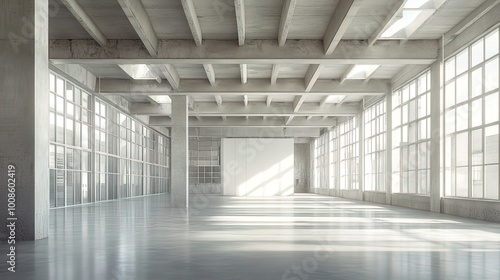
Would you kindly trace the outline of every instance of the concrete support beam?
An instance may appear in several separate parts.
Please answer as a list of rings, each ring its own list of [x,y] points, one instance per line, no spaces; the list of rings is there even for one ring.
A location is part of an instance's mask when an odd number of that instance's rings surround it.
[[[290,125],[291,121],[292,122],[294,118],[294,116],[290,116],[287,118],[286,125],[286,126]]]
[[[375,43],[380,37],[390,26],[402,11],[405,5],[408,0],[398,0],[394,5],[385,19],[377,29],[372,35],[368,41],[368,44],[372,47]]]
[[[278,40],[279,46],[284,46],[286,42],[291,24],[292,22],[295,9],[297,2],[297,0],[285,0],[282,12],[279,29]]]
[[[222,96],[220,95],[216,95],[214,96],[215,98],[216,103],[219,107],[220,106],[223,104],[222,100]]]
[[[430,155],[430,211],[441,213],[441,200],[444,194],[444,192],[441,186],[440,176],[441,160],[441,147],[440,142],[442,133],[440,123],[440,115],[441,109],[440,105],[442,64],[438,61],[431,66],[431,96],[430,100],[431,106],[431,113],[430,120],[431,124]],[[461,182],[465,184],[467,182]]]
[[[164,82],[159,84],[155,81],[110,79],[101,79],[100,84],[100,93],[104,95],[109,94],[118,95],[127,95],[131,94],[138,95],[162,94],[171,95],[232,95],[257,95],[264,96],[280,94],[287,95],[359,95],[363,96],[370,95],[384,95],[387,90],[389,80],[372,80],[367,83],[361,80],[348,80],[341,84],[337,81],[331,80],[319,80],[311,91],[307,94],[303,79],[285,79],[277,85],[270,85],[268,79],[249,79],[247,84],[242,85],[240,79],[219,79],[216,85],[208,87],[206,81],[198,79],[190,80],[185,79],[181,80],[179,90],[174,92],[168,83]]]
[[[266,100],[266,104],[269,108],[271,106],[273,97],[269,95],[268,95]]]
[[[318,107],[316,104],[308,103],[301,104],[300,112],[294,108],[298,105],[287,103],[275,103],[270,107],[265,104],[256,102],[252,103],[242,104],[238,102],[229,102],[219,105],[209,102],[196,102],[190,115],[195,116],[211,117],[222,116],[238,117],[245,116],[259,116],[278,117],[301,116],[356,116],[359,107],[357,103],[345,104],[339,107],[334,104],[326,104],[322,107]],[[131,103],[130,108],[131,113],[137,115],[168,116],[172,115],[172,104],[153,105],[146,103]]]
[[[192,35],[195,42],[196,46],[201,46],[202,44],[202,34],[201,29],[196,11],[195,10],[193,0],[181,0],[182,5],[185,13],[188,24],[191,30]]]
[[[248,81],[248,69],[247,64],[241,64],[240,66],[241,82],[242,84],[246,84]]]
[[[107,46],[107,39],[100,29],[96,25],[76,0],[60,0],[80,23],[85,30],[97,41],[101,46]]]
[[[248,95],[244,95],[243,98],[245,108],[246,107],[248,106],[249,100]]]
[[[323,39],[324,44],[324,48],[325,54],[331,54],[335,49],[340,42],[352,21],[353,21],[360,7],[359,0],[344,0],[340,1],[336,9]]]
[[[16,242],[27,240],[36,240],[48,237],[49,231],[49,133],[49,79],[48,34],[49,23],[48,6],[48,0],[28,0],[22,1],[0,0],[0,55],[0,179],[2,183],[0,190],[0,196],[3,200],[0,204],[0,218],[2,222],[0,229],[0,239],[5,241],[10,234],[10,228],[5,225],[15,223]],[[9,193],[15,192],[16,204],[11,216],[8,206]],[[26,21],[33,25],[28,27]],[[6,251],[8,246],[2,246]]]
[[[244,0],[234,0],[235,6],[236,18],[238,33],[238,42],[239,46],[243,46],[245,44],[246,30],[245,7]]]
[[[158,45],[158,39],[150,20],[149,16],[142,3],[142,1],[128,0],[117,0],[142,42],[146,48],[150,56],[154,57],[157,55]]]
[[[204,69],[206,73],[207,77],[209,81],[212,86],[216,85],[216,79],[215,72],[214,68],[212,64],[203,64]]]
[[[320,75],[322,70],[322,66],[318,64],[313,64],[315,65],[311,65],[308,70],[305,77],[305,90],[306,92],[310,92],[314,86]]]
[[[171,197],[173,205],[178,208],[189,208],[189,200],[188,153],[188,133],[189,129],[188,120],[188,100],[187,96],[172,96],[173,113],[171,120],[169,117],[171,130],[171,144],[173,148],[171,152],[172,159],[171,172]]]
[[[99,45],[93,40],[50,40],[50,54],[51,62],[55,64],[187,64],[195,65],[210,64],[286,64],[293,60],[294,64],[350,65],[355,64],[381,64],[386,65],[431,64],[436,60],[438,53],[438,40],[411,40],[403,42],[387,41],[379,42],[373,46],[369,46],[367,42],[356,40],[342,40],[332,54],[325,55],[322,40],[298,40],[290,41],[284,46],[280,48],[275,40],[247,40],[245,45],[240,47],[236,46],[233,41],[213,40],[205,40],[203,46],[198,47],[187,40],[160,40],[158,50],[158,54],[154,59],[142,46],[142,42],[137,40],[108,40],[109,44],[105,47]]]
[[[217,127],[215,128],[194,128],[190,129],[190,136],[193,137],[199,136],[200,137],[223,137],[258,138],[278,138],[287,137],[298,138],[296,137],[314,138],[319,137],[321,129],[319,128],[299,128],[287,127],[284,130],[282,127],[272,128],[274,127],[269,127],[265,129],[260,128],[244,127]]]
[[[301,96],[297,96],[294,98],[293,105],[293,110],[295,113],[299,111],[305,100],[305,96],[303,95]]]
[[[271,84],[274,85],[277,83],[277,80],[279,76],[280,69],[280,65],[278,64],[274,64],[272,68],[271,80]]]
[[[500,3],[500,0],[487,0],[481,5],[477,8],[463,20],[461,21],[444,35],[444,44],[446,45],[451,42],[454,38],[460,34],[486,14]]]
[[[166,65],[158,65],[159,70],[161,71],[171,86],[173,90],[178,90],[180,85],[180,78],[178,73],[173,65],[169,64],[164,64]]]
[[[289,121],[290,117],[279,120],[269,120],[251,119],[246,120],[244,119],[237,119],[215,120],[192,121],[189,125],[191,128],[200,127],[198,128],[219,127],[258,127],[262,128],[267,127],[283,127],[310,128],[329,128],[333,127],[332,121],[328,120],[308,121],[304,119],[300,120],[295,119]],[[154,127],[158,126],[163,127],[173,127],[173,121],[168,117],[163,117],[151,116],[149,125]],[[173,160],[176,157],[172,157]]]

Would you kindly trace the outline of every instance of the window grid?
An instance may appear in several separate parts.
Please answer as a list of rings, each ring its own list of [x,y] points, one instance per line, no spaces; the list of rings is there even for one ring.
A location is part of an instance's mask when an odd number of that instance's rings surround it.
[[[340,189],[347,190],[353,189],[354,190],[360,188],[359,179],[359,134],[358,119],[355,116],[339,125],[340,141]]]
[[[221,165],[220,158],[221,140],[220,138],[200,137],[193,137],[189,139],[189,184],[221,184]]]
[[[393,116],[392,120],[393,132],[393,163],[392,186],[393,193],[405,193],[429,195],[430,173],[430,99],[431,82],[430,71],[426,72],[393,93]]]
[[[364,189],[367,191],[374,191],[385,192],[386,188],[385,181],[386,159],[386,101],[384,100],[364,110],[364,116],[365,124],[364,128],[365,132],[365,176]]]
[[[49,135],[50,139],[49,153],[50,181],[50,208],[61,207],[105,200],[157,193],[166,192],[169,185],[170,140],[146,127],[108,104],[98,99],[93,100],[92,96],[68,81],[57,75],[49,73],[50,97],[49,117],[50,123]],[[92,158],[92,152],[95,152],[95,162]]]
[[[444,165],[445,169],[444,183],[445,187],[445,196],[499,200],[499,161],[498,157],[499,145],[499,79],[499,60],[499,28],[495,28],[495,30],[480,38],[455,55],[447,59],[445,63],[445,88],[443,101],[443,123],[445,135],[444,145],[445,153]]]

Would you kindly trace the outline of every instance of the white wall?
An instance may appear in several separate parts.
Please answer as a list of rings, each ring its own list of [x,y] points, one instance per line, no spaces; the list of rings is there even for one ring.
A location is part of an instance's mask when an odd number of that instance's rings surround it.
[[[294,139],[222,139],[222,157],[223,183],[224,195],[233,196],[285,196],[294,194]]]

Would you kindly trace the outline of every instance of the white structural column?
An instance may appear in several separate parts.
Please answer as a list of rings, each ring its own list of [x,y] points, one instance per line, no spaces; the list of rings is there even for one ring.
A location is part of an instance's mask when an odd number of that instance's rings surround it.
[[[2,186],[0,190],[0,196],[3,200],[0,204],[0,218],[2,222],[0,229],[0,239],[6,240],[11,234],[11,229],[15,231],[16,241],[41,239],[48,237],[49,215],[49,97],[48,20],[48,0],[28,0],[22,1],[0,0],[0,47],[1,51],[0,60],[0,176]],[[8,200],[10,193],[15,193],[15,200],[10,200],[16,205],[11,205],[13,216],[8,209]],[[15,228],[6,227],[11,223]],[[8,220],[14,217],[18,220]]]
[[[441,65],[439,60],[432,65],[430,70],[431,72],[431,115],[430,120],[431,124],[430,159],[430,207],[432,212],[441,212],[441,199],[443,195],[440,179],[440,154],[441,150],[440,143],[441,134],[440,123],[440,109],[441,79]]]
[[[360,105],[360,110],[359,117],[357,121],[359,122],[359,186],[360,196],[363,201],[364,199],[364,194],[365,188],[364,184],[365,180],[365,130],[364,113],[365,115],[364,109],[365,111],[364,104],[366,102],[362,101]]]
[[[189,203],[188,156],[188,133],[189,129],[188,124],[188,96],[171,96],[173,108],[172,107],[171,136],[171,162],[171,197],[173,206],[179,208],[188,208]]]
[[[392,115],[393,117],[392,109],[392,86],[389,86],[386,98],[386,135],[385,140],[386,138],[386,177],[385,175],[386,181],[386,204],[392,204],[392,153],[393,149],[392,138]]]

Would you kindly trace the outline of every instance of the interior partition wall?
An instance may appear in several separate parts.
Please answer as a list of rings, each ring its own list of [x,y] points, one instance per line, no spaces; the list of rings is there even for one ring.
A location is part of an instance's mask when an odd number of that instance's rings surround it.
[[[167,192],[170,184],[170,142],[169,138],[156,132],[123,111],[77,86],[70,81],[52,72],[49,77],[50,81],[50,155],[49,159],[50,175],[50,208],[69,206],[101,201]]]

